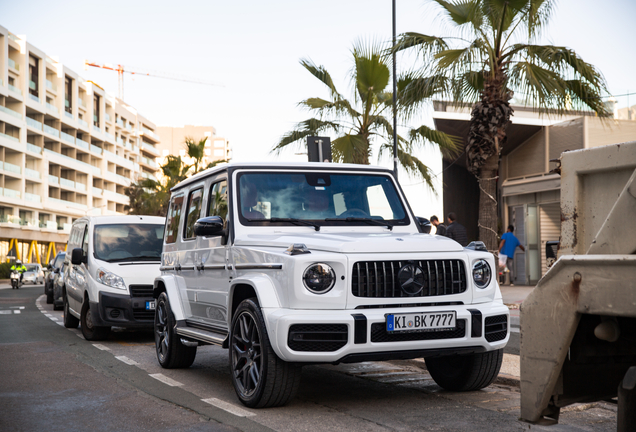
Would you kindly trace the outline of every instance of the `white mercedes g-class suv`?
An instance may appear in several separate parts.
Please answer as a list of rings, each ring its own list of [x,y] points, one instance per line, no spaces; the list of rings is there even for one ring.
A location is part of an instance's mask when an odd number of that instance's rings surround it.
[[[229,365],[233,383],[240,402],[249,407],[281,406],[292,398],[298,386],[302,364],[354,362],[397,359],[424,358],[431,376],[442,388],[459,391],[474,390],[488,386],[498,374],[507,340],[509,315],[496,280],[494,256],[476,242],[465,248],[448,238],[424,233],[419,219],[415,217],[391,171],[377,167],[329,163],[264,164],[224,164],[193,176],[173,188],[166,224],[160,276],[154,282],[156,352],[160,364],[166,368],[188,367],[193,363],[198,345],[214,344],[229,348]]]

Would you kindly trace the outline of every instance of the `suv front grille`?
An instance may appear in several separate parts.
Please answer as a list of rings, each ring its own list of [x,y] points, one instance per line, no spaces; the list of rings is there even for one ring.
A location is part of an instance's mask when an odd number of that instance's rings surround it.
[[[492,342],[505,339],[507,335],[507,315],[499,315],[497,316],[490,316],[485,319],[485,337],[488,342]]]
[[[129,288],[132,297],[153,297],[153,285],[130,285]]]
[[[397,342],[412,341],[429,340],[450,339],[461,338],[465,337],[466,320],[456,320],[456,328],[442,331],[418,332],[398,332],[388,333],[386,330],[386,323],[374,323],[371,327],[371,342],[381,343],[386,342]]]
[[[133,312],[133,316],[136,321],[154,321],[155,314],[154,310],[150,311],[142,310],[138,310],[134,309]]]
[[[372,298],[426,297],[463,293],[467,288],[467,277],[464,262],[460,260],[418,260],[406,261],[380,261],[358,262],[354,264],[352,274],[352,294],[357,297]],[[422,269],[422,277],[423,288],[419,293],[412,295],[405,293],[400,286],[398,275],[401,268],[408,263],[414,263]]]

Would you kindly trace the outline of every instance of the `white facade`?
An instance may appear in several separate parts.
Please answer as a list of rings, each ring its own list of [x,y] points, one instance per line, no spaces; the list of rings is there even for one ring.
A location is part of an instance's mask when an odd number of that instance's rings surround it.
[[[155,132],[155,125],[121,100],[106,93],[99,85],[85,80],[76,73],[27,42],[25,37],[17,36],[0,26],[0,260],[7,256],[9,240],[65,243],[73,220],[86,215],[123,213],[129,201],[123,190],[139,177],[153,176],[158,167],[157,162],[159,137]]]

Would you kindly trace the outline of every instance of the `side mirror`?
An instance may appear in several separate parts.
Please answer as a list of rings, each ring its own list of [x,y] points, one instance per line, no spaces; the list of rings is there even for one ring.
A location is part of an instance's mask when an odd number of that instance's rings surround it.
[[[194,227],[194,232],[196,236],[201,236],[206,237],[224,235],[224,220],[219,216],[210,216],[208,217],[201,218],[196,221]]]
[[[53,268],[53,273],[56,274],[60,273],[60,268],[55,268],[54,270]]]
[[[87,261],[82,248],[74,248],[72,251],[71,259],[71,263],[74,265],[79,265],[86,262]]]
[[[426,218],[422,217],[416,217],[417,220],[423,233],[425,233],[429,234],[431,230],[431,225],[430,221]]]

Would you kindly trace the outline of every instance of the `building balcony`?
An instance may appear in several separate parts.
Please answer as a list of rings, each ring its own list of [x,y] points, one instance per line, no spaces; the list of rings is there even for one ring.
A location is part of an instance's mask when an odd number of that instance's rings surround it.
[[[25,168],[25,174],[26,176],[32,178],[30,179],[35,179],[40,180],[41,178],[41,174],[39,171],[28,168]]]
[[[21,195],[20,191],[9,189],[5,187],[5,188],[2,189],[2,195],[7,198],[20,199]]]
[[[66,142],[73,144],[75,143],[75,137],[74,137],[71,135],[62,131],[61,134],[61,139]]]
[[[103,149],[99,147],[91,144],[90,149],[91,152],[96,154],[98,155],[102,155]]]
[[[21,113],[14,111],[9,108],[2,106],[0,106],[0,111],[10,115],[16,118],[21,120],[23,119],[23,115]]]
[[[78,118],[77,121],[82,128],[86,131],[88,131],[89,127],[88,123],[84,120],[80,118]]]
[[[43,131],[58,138],[60,137],[60,131],[57,129],[53,127],[43,124]]]
[[[47,79],[46,82],[46,86],[47,90],[48,90],[54,94],[57,95],[57,86],[51,81]]]
[[[58,108],[51,104],[47,102],[46,103],[46,108],[55,115],[59,115],[59,111]]]
[[[140,135],[148,138],[152,141],[156,143],[160,142],[160,139],[158,135],[152,131],[146,128],[143,128],[141,132],[140,130]]]
[[[30,93],[28,93],[28,97],[33,101],[39,104],[41,101],[39,97],[34,95]]]
[[[0,169],[1,169],[7,173],[16,174],[21,176],[22,171],[20,166],[12,164],[8,162],[6,162],[0,161]]]
[[[25,192],[25,200],[28,201],[36,203],[40,203],[41,202],[41,198],[40,195],[39,195],[28,193]]]
[[[22,96],[22,91],[17,87],[13,85],[9,84],[8,85],[9,90]]]
[[[159,156],[160,154],[159,150],[154,146],[144,142],[141,142],[141,146],[142,150],[146,151],[156,156]]]
[[[43,130],[42,125],[42,123],[38,121],[27,116],[26,119],[27,126],[31,127],[37,130],[41,131]]]
[[[47,200],[48,202],[56,204],[63,206],[80,210],[84,210],[84,211],[88,209],[87,205],[59,199],[48,197]],[[64,224],[64,225],[66,229],[66,225],[70,226],[69,227],[69,232],[70,230],[71,224],[66,224]]]
[[[116,126],[121,128],[125,128],[124,122],[119,118],[116,121]]]
[[[83,149],[87,151],[89,151],[91,144],[78,138],[76,140],[76,146]]]
[[[19,69],[20,71],[19,65],[13,59],[9,58],[8,61],[9,68],[13,70],[15,72],[19,74]]]
[[[38,154],[41,154],[42,152],[42,147],[37,146],[30,143],[27,143],[27,151]]]
[[[15,137],[14,136],[3,133],[0,132],[0,137],[2,137],[9,140],[20,143],[19,142],[19,138]]]
[[[158,167],[157,163],[145,157],[141,157],[140,159],[140,163],[145,165],[151,168],[156,170]]]

